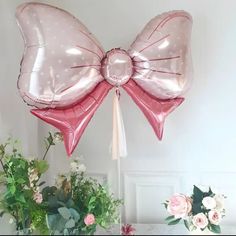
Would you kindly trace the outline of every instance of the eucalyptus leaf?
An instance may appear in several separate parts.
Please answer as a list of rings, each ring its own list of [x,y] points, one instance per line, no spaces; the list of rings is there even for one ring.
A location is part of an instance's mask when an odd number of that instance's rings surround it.
[[[73,208],[69,208],[69,210],[72,216],[76,223],[77,222],[78,222],[80,218],[80,214],[74,209]]]
[[[65,230],[64,228],[63,235],[70,235],[68,229],[66,228]]]
[[[71,208],[74,204],[74,201],[71,199],[69,199],[66,204],[67,206],[67,207]]]
[[[66,222],[65,227],[67,228],[71,228],[75,227],[75,223],[74,219],[70,219],[70,220]]]
[[[71,214],[68,208],[64,207],[60,207],[59,209],[58,207],[58,211],[63,218],[65,219],[69,219],[71,216]]]
[[[63,231],[65,227],[66,221],[60,214],[50,214],[49,216],[49,213],[46,217],[47,225],[49,229],[55,232],[56,231],[61,232]]]

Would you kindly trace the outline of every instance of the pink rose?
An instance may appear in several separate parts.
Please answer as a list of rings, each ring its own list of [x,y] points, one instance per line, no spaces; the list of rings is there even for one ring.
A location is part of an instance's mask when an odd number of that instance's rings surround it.
[[[175,218],[186,218],[190,212],[192,208],[191,198],[188,197],[182,194],[175,194],[175,195],[171,197],[168,203],[167,210],[170,214],[175,216]]]
[[[38,192],[34,193],[33,199],[34,199],[37,204],[38,204],[42,203],[43,199],[42,194]]]
[[[217,211],[215,210],[211,210],[208,214],[209,221],[213,224],[215,225],[219,225],[220,222],[222,218],[221,214]]]
[[[197,227],[198,228],[204,229],[208,224],[208,220],[205,214],[201,213],[199,213],[193,217],[192,221],[193,225]]]
[[[95,218],[93,214],[87,214],[85,218],[84,217],[84,222],[86,226],[93,225],[95,222]]]

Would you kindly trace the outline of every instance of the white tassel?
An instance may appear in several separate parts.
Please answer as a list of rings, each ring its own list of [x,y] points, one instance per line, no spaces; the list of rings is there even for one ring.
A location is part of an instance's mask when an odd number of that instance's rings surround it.
[[[121,157],[123,157],[127,156],[127,152],[126,139],[125,131],[123,121],[122,115],[119,102],[119,98],[120,94],[119,95],[119,90],[117,89],[113,99],[113,130],[112,149],[112,158],[113,160],[118,159]]]

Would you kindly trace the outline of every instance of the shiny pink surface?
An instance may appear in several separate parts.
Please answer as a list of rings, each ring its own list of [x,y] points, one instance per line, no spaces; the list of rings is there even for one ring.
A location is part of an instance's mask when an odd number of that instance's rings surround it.
[[[23,99],[30,105],[40,108],[46,108],[64,107],[76,103],[93,90],[97,84],[104,79],[100,73],[101,60],[105,54],[101,46],[94,37],[82,23],[69,13],[65,11],[49,5],[38,3],[26,3],[21,5],[17,9],[16,16],[18,24],[21,30],[25,43],[25,50],[21,65],[21,70],[18,82],[18,88]]]
[[[192,21],[191,15],[183,11],[173,11],[171,12],[164,13],[152,19],[143,29],[131,46],[128,52],[133,60],[135,73],[132,77],[138,85],[144,89],[147,92],[160,99],[168,99],[182,96],[188,89],[191,84],[192,78],[192,68],[190,44]]]
[[[88,95],[80,102],[68,108],[60,109],[32,109],[31,113],[41,119],[59,129],[63,134],[65,146],[68,155],[71,156],[89,122],[93,116],[95,112],[106,96],[109,90],[113,87],[105,81],[103,81]]]
[[[132,61],[130,57],[125,50],[117,49],[112,49],[111,51],[107,52],[102,62],[102,71],[101,69],[102,74],[107,81],[114,86],[119,86],[124,84],[129,80],[133,73],[133,66]]]
[[[25,42],[25,49],[21,64],[21,68],[18,83],[18,88],[24,101],[38,109],[30,110],[34,115],[59,129],[63,134],[67,154],[71,155],[79,141],[86,127],[97,109],[111,88],[122,86],[142,111],[152,126],[158,138],[162,139],[164,122],[167,115],[183,102],[183,95],[190,85],[192,78],[192,68],[190,46],[190,40],[192,21],[191,16],[183,11],[174,11],[165,13],[154,18],[147,24],[133,43],[128,51],[116,48],[105,53],[100,44],[82,23],[69,13],[58,8],[40,3],[24,3],[17,8],[16,17]]]
[[[165,119],[169,113],[170,113],[181,104],[184,100],[184,98],[178,98],[163,100],[158,99],[153,97],[143,90],[132,80],[129,81],[129,82],[122,86],[131,97],[136,104],[142,111],[143,113],[146,117],[153,128],[155,133],[159,140],[161,140],[163,135],[163,130]]]

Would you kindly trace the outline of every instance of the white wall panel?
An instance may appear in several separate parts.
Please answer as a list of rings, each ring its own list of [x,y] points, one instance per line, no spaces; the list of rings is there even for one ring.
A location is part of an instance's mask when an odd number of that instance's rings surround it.
[[[193,17],[192,47],[194,68],[194,83],[183,104],[167,118],[162,142],[157,141],[154,132],[141,112],[128,96],[122,90],[121,105],[126,131],[128,150],[128,157],[121,162],[122,181],[122,193],[125,200],[123,219],[129,222],[162,222],[165,214],[161,202],[175,191],[190,193],[193,184],[212,185],[227,195],[227,214],[226,223],[236,224],[236,193],[235,189],[236,178],[235,174],[236,168],[235,148],[236,142],[236,95],[235,91],[236,83],[235,73],[236,51],[236,31],[235,27],[236,19],[236,1],[232,0],[129,0],[46,0],[37,1],[51,4],[69,11],[81,20],[99,40],[106,50],[116,47],[127,49],[142,28],[152,17],[165,11],[176,9],[187,10]],[[17,91],[16,82],[19,71],[19,64],[23,51],[23,41],[15,22],[14,13],[17,5],[27,1],[21,0],[0,0],[0,140],[11,134],[21,139],[26,153],[31,155],[43,152],[42,145],[42,139],[50,128],[47,124],[40,122],[29,113],[29,108],[22,101]],[[108,183],[114,193],[118,196],[117,171],[117,163],[111,160],[109,150],[112,134],[112,92],[105,100],[94,116],[83,135],[74,156],[83,155],[89,172],[107,175]],[[51,164],[51,168],[46,178],[51,185],[54,181],[54,176],[59,172],[66,172],[69,168],[69,162],[62,144],[51,150],[48,159]],[[4,232],[1,227],[6,223],[0,219],[0,233]]]

